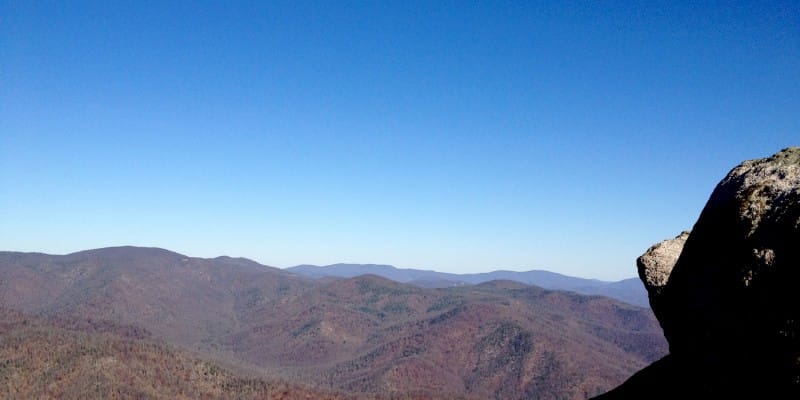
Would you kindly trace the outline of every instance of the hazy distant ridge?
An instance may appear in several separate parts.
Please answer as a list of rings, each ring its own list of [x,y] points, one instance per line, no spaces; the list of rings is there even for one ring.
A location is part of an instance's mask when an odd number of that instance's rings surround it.
[[[553,290],[562,290],[591,295],[601,295],[613,298],[642,307],[649,307],[647,293],[638,277],[613,282],[573,277],[542,270],[534,270],[521,272],[501,270],[484,273],[464,274],[457,274],[415,269],[401,269],[390,265],[370,264],[349,264],[341,263],[326,266],[300,265],[285,269],[301,275],[317,278],[324,277],[335,277],[348,278],[368,274],[372,274],[403,283],[408,283],[427,288],[448,287],[470,284],[474,285],[496,280],[509,280]]]

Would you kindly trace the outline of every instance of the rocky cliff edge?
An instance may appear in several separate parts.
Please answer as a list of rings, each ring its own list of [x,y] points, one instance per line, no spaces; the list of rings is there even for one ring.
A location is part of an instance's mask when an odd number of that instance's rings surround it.
[[[602,400],[637,398],[800,398],[800,146],[783,150],[768,158],[746,161],[733,169],[715,188],[693,229],[652,247],[637,260],[639,275],[647,288],[651,305],[670,345],[670,354],[639,372],[619,387],[597,398]]]

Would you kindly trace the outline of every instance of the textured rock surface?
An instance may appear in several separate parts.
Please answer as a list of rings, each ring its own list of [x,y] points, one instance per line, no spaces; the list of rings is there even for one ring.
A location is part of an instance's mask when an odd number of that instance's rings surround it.
[[[656,303],[654,308],[670,345],[670,355],[636,374],[624,384],[600,398],[800,398],[800,264],[800,146],[783,150],[769,158],[747,161],[736,167],[718,184],[698,219],[664,285],[659,286],[665,277],[671,253],[666,249],[652,249],[641,259],[644,270],[642,277]]]
[[[654,310],[661,307],[661,294],[676,263],[683,249],[685,243],[689,235],[689,231],[684,231],[675,238],[666,240],[652,246],[641,256],[637,260],[637,267],[639,276],[643,283],[648,293],[651,307]]]

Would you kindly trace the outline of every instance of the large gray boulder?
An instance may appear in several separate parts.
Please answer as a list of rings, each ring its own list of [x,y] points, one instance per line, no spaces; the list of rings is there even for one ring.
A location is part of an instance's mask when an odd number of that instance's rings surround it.
[[[651,303],[670,345],[670,355],[635,375],[624,384],[600,398],[800,398],[800,147],[786,148],[769,158],[747,161],[734,168],[716,187],[691,232],[681,247],[682,236],[652,248],[638,260],[640,275],[649,292]],[[676,251],[681,254],[671,267]]]

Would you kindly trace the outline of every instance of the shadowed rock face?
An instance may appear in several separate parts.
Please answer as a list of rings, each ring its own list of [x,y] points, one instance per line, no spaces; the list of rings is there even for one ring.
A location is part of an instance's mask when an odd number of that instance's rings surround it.
[[[786,149],[769,158],[747,161],[736,167],[718,184],[691,232],[652,247],[637,261],[640,275],[648,290],[651,303],[670,345],[670,355],[635,375],[628,382],[600,398],[627,398],[642,396],[651,398],[692,397],[733,397],[800,398],[800,262],[800,147]],[[673,267],[669,264],[680,253]]]

